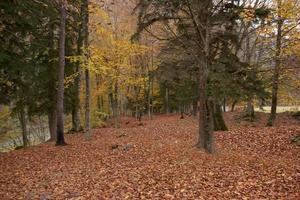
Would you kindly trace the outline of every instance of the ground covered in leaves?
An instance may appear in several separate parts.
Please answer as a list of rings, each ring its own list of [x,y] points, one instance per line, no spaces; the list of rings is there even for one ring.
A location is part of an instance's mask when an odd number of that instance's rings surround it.
[[[291,143],[292,137],[300,133],[300,123],[288,117],[281,116],[275,128],[264,128],[265,116],[261,115],[261,119],[255,122],[237,123],[233,114],[228,113],[226,117],[230,130],[226,132],[215,132],[217,152],[214,156],[198,150],[194,146],[197,136],[197,120],[190,117],[181,120],[178,116],[160,116],[151,121],[147,120],[140,124],[132,119],[123,119],[123,128],[118,129],[110,128],[104,128],[93,131],[93,138],[89,141],[85,141],[82,134],[66,135],[68,145],[63,147],[56,147],[52,142],[33,147],[0,154],[0,200],[13,199],[206,199],[280,199],[295,200],[300,199],[300,165],[299,146]]]

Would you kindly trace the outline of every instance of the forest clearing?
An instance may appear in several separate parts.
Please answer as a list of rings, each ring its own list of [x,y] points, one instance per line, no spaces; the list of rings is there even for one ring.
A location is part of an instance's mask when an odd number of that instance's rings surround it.
[[[200,151],[193,145],[196,137],[197,122],[192,116],[181,120],[178,115],[156,117],[152,120],[145,120],[142,127],[133,119],[123,119],[124,129],[106,128],[93,130],[93,135],[90,141],[85,141],[82,134],[72,134],[65,137],[70,144],[65,147],[55,147],[52,142],[0,155],[0,182],[2,199],[243,199],[300,199],[300,170],[299,143],[292,143],[291,139],[300,131],[300,124],[285,116],[280,116],[277,126],[270,128],[262,127],[260,123],[236,125],[232,113],[227,113],[226,117],[230,125],[230,131],[216,133],[216,143],[217,153],[213,156]]]
[[[300,200],[300,194],[300,0],[0,0],[0,200],[19,199],[29,200],[84,199],[179,199],[214,199],[271,199]]]

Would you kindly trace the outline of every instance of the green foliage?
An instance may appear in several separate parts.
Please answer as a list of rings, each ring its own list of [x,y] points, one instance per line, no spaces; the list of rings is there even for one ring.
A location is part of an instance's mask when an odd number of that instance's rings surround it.
[[[91,127],[94,128],[100,128],[105,126],[106,124],[106,122],[109,116],[107,113],[101,112],[94,110],[91,113]]]

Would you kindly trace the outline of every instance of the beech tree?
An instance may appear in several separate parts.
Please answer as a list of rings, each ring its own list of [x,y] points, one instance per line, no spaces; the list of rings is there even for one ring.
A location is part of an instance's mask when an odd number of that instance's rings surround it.
[[[67,3],[65,0],[61,0],[60,5],[60,13],[59,42],[59,58],[58,75],[58,79],[57,100],[57,128],[56,145],[66,145],[64,138],[64,82],[65,62],[65,52],[66,22],[66,7]]]

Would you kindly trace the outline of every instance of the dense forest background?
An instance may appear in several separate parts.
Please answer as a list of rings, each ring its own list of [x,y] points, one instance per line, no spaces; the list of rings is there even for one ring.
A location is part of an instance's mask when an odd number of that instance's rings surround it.
[[[3,148],[14,148],[18,146],[26,146],[50,140],[56,140],[58,145],[65,145],[64,133],[84,132],[87,139],[91,137],[91,129],[112,125],[120,128],[120,117],[131,116],[140,121],[151,119],[156,115],[180,113],[182,119],[186,115],[199,116],[199,147],[212,151],[213,130],[228,130],[221,113],[237,110],[244,110],[240,116],[251,121],[255,120],[255,110],[271,112],[266,125],[273,126],[278,111],[297,111],[300,99],[299,36],[300,2],[296,0],[266,0],[186,1],[167,0],[161,1],[75,0],[63,1],[33,0],[27,1],[13,0],[0,2],[0,87],[1,91],[0,100],[0,135]]]

